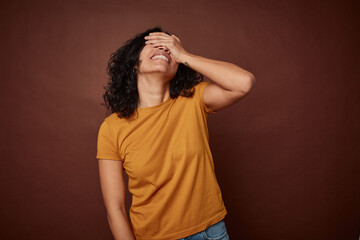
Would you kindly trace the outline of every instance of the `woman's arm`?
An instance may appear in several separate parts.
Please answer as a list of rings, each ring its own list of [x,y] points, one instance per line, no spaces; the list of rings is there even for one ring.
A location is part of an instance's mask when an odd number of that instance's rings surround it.
[[[255,82],[255,78],[253,74],[232,63],[210,59],[192,54],[187,52],[182,55],[181,60],[185,65],[204,75],[217,84],[211,83],[205,87],[203,94],[203,100],[210,110],[217,111],[234,104],[250,92]]]
[[[153,45],[155,47],[164,46],[169,49],[170,55],[177,63],[182,63],[212,80],[215,83],[211,83],[206,86],[203,93],[203,100],[210,110],[218,110],[229,106],[233,104],[249,93],[255,82],[255,78],[253,74],[232,63],[210,59],[192,54],[186,51],[181,44],[180,40],[177,36],[173,35],[170,36],[162,32],[154,32],[145,37],[147,41],[144,43]]]
[[[107,209],[107,216],[111,231],[113,235],[115,240],[135,240],[132,229],[129,223],[126,211],[125,202],[125,185],[124,181],[122,161],[118,160],[112,160],[98,159],[100,179],[101,189],[106,209]]]
[[[235,91],[244,93],[249,92],[252,86],[255,81],[254,75],[250,72],[232,63],[216,60],[211,59],[199,56],[187,52],[182,55],[181,60],[183,64],[202,74],[207,77],[213,81],[218,85],[224,89],[228,91]]]

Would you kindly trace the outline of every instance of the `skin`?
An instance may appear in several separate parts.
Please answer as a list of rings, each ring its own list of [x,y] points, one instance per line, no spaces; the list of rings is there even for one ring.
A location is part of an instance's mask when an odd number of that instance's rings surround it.
[[[168,34],[161,32],[155,32],[145,37],[146,41],[146,45],[140,54],[140,62],[139,69],[135,66],[137,70],[138,82],[138,88],[140,99],[139,107],[149,107],[157,105],[165,101],[169,98],[169,86],[170,81],[175,75],[179,64],[182,63],[213,81],[204,88],[203,97],[203,101],[210,110],[218,111],[229,106],[234,104],[250,92],[255,81],[255,78],[253,74],[232,63],[210,59],[192,54],[186,51],[181,44],[180,40],[177,36]],[[102,159],[98,160],[99,165],[100,181],[102,193],[107,212],[108,221],[115,240],[135,240],[133,232],[127,216],[125,204],[125,184],[123,172],[123,162],[118,160]],[[155,53],[167,53],[170,57],[170,63],[160,60],[151,60],[150,57]]]
[[[212,82],[204,89],[203,100],[210,110],[216,111],[231,106],[249,93],[256,79],[253,74],[232,63],[210,59],[192,54],[185,50],[181,43],[180,39],[174,35],[169,35],[163,32],[154,32],[145,37],[146,45],[140,55],[140,69],[138,72],[138,88],[140,99],[139,107],[148,107],[157,105],[167,100],[169,96],[169,83],[173,76],[175,76],[178,64],[182,63],[212,80]],[[167,53],[171,56],[170,64],[160,60],[153,61],[149,60],[151,56],[160,50]]]
[[[149,107],[157,105],[165,101],[170,97],[169,93],[170,83],[171,79],[173,79],[178,69],[179,63],[174,60],[173,55],[168,54],[168,49],[160,46],[159,47],[155,47],[151,45],[145,45],[139,56],[139,68],[136,66],[133,67],[137,70],[137,81],[139,95],[140,99],[139,103],[138,108]],[[168,58],[170,62],[167,62],[161,59],[150,59],[155,54],[164,54]]]
[[[126,196],[125,189],[125,183],[123,169],[123,165],[122,161],[117,160],[103,159],[99,159],[98,163],[99,171],[100,182],[103,199],[106,209],[108,222],[112,233],[115,240],[135,240],[135,238],[127,215],[125,197]]]

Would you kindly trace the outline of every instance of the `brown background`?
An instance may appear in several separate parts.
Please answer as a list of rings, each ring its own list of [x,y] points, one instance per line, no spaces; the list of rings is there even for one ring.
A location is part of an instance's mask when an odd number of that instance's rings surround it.
[[[1,167],[0,174],[1,186],[0,239],[72,239],[99,240],[112,239],[100,190],[96,152],[97,131],[105,116],[105,108],[101,106],[103,89],[107,78],[105,70],[110,54],[137,33],[158,25],[180,37],[185,48],[193,54],[234,63],[253,73],[257,81],[251,93],[236,104],[208,117],[210,140],[217,176],[228,212],[225,220],[231,240],[242,239],[253,240],[276,239],[345,240],[358,239],[360,231],[360,151],[359,16],[359,1],[224,1],[155,1],[1,1],[0,11],[1,55]]]

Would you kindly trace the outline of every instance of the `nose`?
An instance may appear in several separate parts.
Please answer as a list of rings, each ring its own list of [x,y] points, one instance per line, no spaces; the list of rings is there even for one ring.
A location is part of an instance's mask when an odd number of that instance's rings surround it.
[[[169,52],[169,49],[162,46],[157,47],[161,50],[164,50],[165,52]]]

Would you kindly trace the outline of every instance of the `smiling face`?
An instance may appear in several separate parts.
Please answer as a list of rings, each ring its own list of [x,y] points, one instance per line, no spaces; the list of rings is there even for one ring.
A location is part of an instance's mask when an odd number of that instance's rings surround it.
[[[171,55],[168,53],[164,47],[155,47],[151,45],[145,45],[140,54],[139,59],[139,68],[137,71],[138,74],[159,74],[163,76],[167,79],[171,80],[176,74],[179,64],[175,62]],[[137,66],[134,67],[137,68]]]

